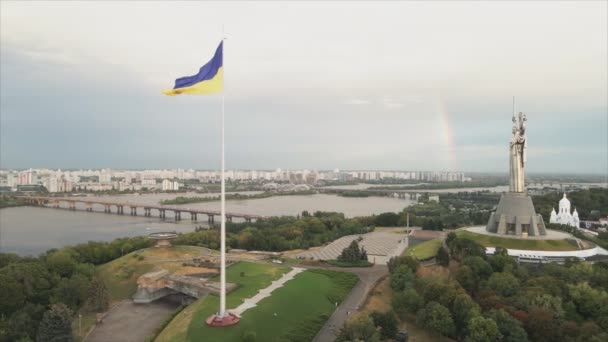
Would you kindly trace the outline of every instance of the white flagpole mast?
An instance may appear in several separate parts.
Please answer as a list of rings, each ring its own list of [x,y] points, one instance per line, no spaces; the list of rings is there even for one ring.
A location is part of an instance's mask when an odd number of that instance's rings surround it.
[[[226,219],[225,204],[225,131],[225,89],[222,83],[222,106],[221,129],[221,233],[220,231],[221,239],[221,263],[220,267],[221,277],[220,300],[220,309],[219,316],[222,317],[226,316],[226,275],[225,236],[225,223]],[[222,45],[225,40],[224,31],[224,27],[222,24]],[[224,69],[223,54],[222,50],[222,72]],[[222,81],[224,83],[225,75]]]

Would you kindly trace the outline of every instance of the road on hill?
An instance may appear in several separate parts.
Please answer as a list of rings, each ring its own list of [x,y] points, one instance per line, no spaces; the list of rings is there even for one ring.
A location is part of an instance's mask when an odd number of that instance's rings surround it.
[[[315,337],[314,342],[329,342],[334,341],[345,321],[355,312],[361,307],[369,292],[375,285],[379,279],[388,274],[388,267],[385,265],[375,265],[371,267],[357,268],[325,267],[305,266],[302,265],[298,267],[309,268],[319,268],[337,271],[348,272],[354,273],[359,277],[359,281],[340,305],[336,309],[332,315]]]

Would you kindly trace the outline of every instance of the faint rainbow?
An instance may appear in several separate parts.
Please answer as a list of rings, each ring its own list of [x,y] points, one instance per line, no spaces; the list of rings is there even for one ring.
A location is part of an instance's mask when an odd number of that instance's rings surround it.
[[[445,160],[447,161],[448,165],[450,171],[457,171],[457,164],[456,151],[452,126],[450,124],[449,112],[445,103],[442,97],[438,95],[436,106],[436,111],[438,115],[439,119],[440,132],[441,138],[441,142],[443,145],[442,149],[445,154]]]

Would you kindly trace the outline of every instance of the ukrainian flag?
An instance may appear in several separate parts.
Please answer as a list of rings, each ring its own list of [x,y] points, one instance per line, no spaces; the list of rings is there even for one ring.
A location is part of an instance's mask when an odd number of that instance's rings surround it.
[[[223,42],[221,42],[217,48],[215,53],[212,59],[200,69],[196,75],[183,77],[176,79],[174,88],[170,90],[163,90],[163,93],[170,96],[181,94],[205,94],[221,92],[223,89]]]

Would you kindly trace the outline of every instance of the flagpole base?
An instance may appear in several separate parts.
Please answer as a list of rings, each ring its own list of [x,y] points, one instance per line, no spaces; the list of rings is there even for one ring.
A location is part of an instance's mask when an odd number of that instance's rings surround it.
[[[236,325],[240,320],[239,316],[231,312],[227,312],[224,316],[221,316],[217,313],[207,318],[206,323],[208,326],[215,327],[226,327]]]

